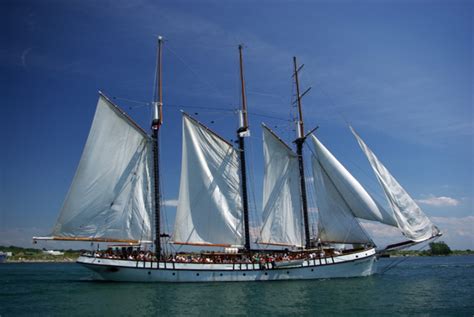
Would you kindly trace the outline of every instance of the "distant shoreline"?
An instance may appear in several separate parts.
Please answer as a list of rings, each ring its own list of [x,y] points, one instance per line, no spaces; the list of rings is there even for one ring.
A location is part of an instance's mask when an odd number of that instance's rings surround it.
[[[474,253],[466,253],[464,254],[458,254],[440,255],[423,255],[415,254],[417,255],[405,254],[387,254],[390,256],[380,256],[383,257],[391,258],[406,257],[440,257],[455,256],[453,257],[460,256],[474,256]]]
[[[474,255],[474,251],[469,249],[467,250],[451,250],[449,253],[445,254],[432,254],[427,250],[420,251],[414,250],[402,250],[396,251],[388,252],[385,254],[391,257],[408,257],[415,256],[419,257],[436,256],[469,256]]]
[[[68,258],[68,259],[47,260],[29,259],[21,259],[23,260],[11,259],[13,260],[8,259],[4,262],[0,264],[10,264],[29,263],[75,263],[76,261],[76,259],[72,259]]]

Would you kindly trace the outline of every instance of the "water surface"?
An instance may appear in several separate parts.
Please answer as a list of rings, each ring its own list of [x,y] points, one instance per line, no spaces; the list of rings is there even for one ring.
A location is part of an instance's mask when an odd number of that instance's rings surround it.
[[[324,280],[267,282],[171,284],[122,283],[93,281],[90,271],[76,264],[33,263],[29,264],[0,264],[0,316],[63,315],[77,316],[116,315],[237,315],[325,315],[377,315],[474,316],[474,257],[465,256],[453,257],[421,257],[389,259],[381,259],[378,266],[385,267],[394,261],[404,260],[399,265],[383,274],[362,278]]]

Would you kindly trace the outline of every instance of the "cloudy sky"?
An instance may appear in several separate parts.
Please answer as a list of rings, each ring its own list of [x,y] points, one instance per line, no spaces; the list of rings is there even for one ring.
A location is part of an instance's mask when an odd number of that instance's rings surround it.
[[[386,166],[445,234],[443,239],[454,248],[474,248],[473,177],[473,6],[471,1],[120,1],[2,1],[0,5],[2,46],[0,50],[1,109],[0,244],[30,245],[30,236],[48,234],[56,219],[78,163],[94,113],[99,89],[111,97],[145,128],[149,127],[150,109],[145,103],[152,99],[157,35],[165,35],[164,66],[164,125],[161,137],[164,192],[168,227],[172,227],[178,189],[181,138],[180,109],[189,112],[228,139],[233,139],[237,122],[234,111],[240,105],[237,44],[244,43],[245,71],[252,136],[248,153],[251,171],[253,220],[258,223],[261,200],[262,175],[261,122],[265,122],[289,142],[294,138],[293,109],[292,56],[305,65],[301,77],[302,88],[313,87],[303,102],[306,129],[319,126],[318,137],[381,203],[384,198],[366,160],[346,126],[350,122]],[[373,224],[366,225],[380,243],[399,239],[396,233]]]

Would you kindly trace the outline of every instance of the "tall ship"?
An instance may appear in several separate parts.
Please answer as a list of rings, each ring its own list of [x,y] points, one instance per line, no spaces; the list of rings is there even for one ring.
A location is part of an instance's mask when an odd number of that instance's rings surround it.
[[[150,132],[143,129],[105,95],[100,93],[94,118],[78,167],[51,236],[32,238],[36,240],[87,241],[110,244],[108,250],[95,250],[83,253],[76,262],[95,272],[98,278],[114,281],[173,282],[263,281],[355,277],[375,274],[378,251],[373,240],[361,225],[360,220],[369,220],[399,229],[407,240],[389,246],[384,250],[406,247],[432,239],[440,235],[439,231],[378,159],[351,126],[352,132],[369,162],[385,194],[389,208],[382,207],[321,142],[315,135],[316,128],[308,132],[304,129],[302,98],[308,90],[300,94],[298,74],[302,67],[293,59],[298,115],[295,150],[268,127],[262,124],[264,167],[262,222],[260,229],[250,228],[245,143],[250,134],[245,89],[242,45],[239,46],[239,56],[242,105],[240,111],[236,146],[213,131],[187,113],[182,113],[182,156],[179,194],[174,229],[171,235],[164,232],[161,217],[162,198],[161,193],[159,134],[163,124],[162,77],[161,73],[163,38],[158,39],[156,91]],[[318,218],[316,235],[312,236],[308,204],[307,179],[312,179]],[[186,252],[170,252],[169,244],[186,246]],[[309,148],[311,161],[304,161],[303,150]],[[305,176],[305,165],[310,166],[311,177]]]

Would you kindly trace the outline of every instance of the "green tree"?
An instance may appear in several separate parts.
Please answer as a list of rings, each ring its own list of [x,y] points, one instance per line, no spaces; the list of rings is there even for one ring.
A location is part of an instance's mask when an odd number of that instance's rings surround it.
[[[429,244],[430,250],[430,254],[433,255],[448,255],[452,253],[451,249],[449,247],[445,242],[441,241],[439,242],[432,242]]]

